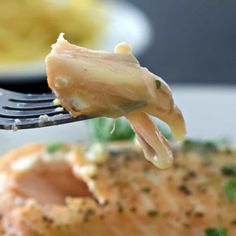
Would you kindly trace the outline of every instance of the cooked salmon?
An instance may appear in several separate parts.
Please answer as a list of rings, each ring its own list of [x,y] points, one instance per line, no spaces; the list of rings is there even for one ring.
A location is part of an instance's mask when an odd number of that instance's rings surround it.
[[[214,227],[227,227],[230,236],[236,236],[236,199],[229,200],[224,187],[229,177],[227,172],[222,172],[222,167],[236,165],[236,157],[235,153],[228,154],[220,152],[205,156],[196,152],[186,152],[179,150],[174,151],[175,163],[172,169],[162,171],[144,160],[142,152],[132,142],[130,144],[111,144],[104,147],[107,157],[101,162],[87,157],[88,148],[74,145],[62,145],[55,150],[50,150],[47,146],[39,144],[28,145],[19,149],[12,151],[1,158],[0,165],[0,212],[1,216],[0,225],[0,235],[8,236],[12,235],[19,236],[107,236],[203,236],[205,228]]]
[[[175,105],[170,88],[161,78],[150,72],[147,68],[141,67],[138,61],[134,56],[129,46],[125,43],[121,43],[116,46],[114,53],[110,52],[96,51],[70,44],[61,34],[57,41],[57,43],[53,45],[51,53],[46,57],[46,63],[48,82],[49,86],[56,95],[61,105],[75,117],[82,115],[90,117],[104,116],[115,118],[125,116],[129,121],[134,131],[147,159],[159,168],[169,168],[173,162],[173,156],[168,141],[161,134],[148,115],[155,116],[168,124],[173,132],[173,137],[177,140],[182,140],[186,134],[184,118],[179,108]]]

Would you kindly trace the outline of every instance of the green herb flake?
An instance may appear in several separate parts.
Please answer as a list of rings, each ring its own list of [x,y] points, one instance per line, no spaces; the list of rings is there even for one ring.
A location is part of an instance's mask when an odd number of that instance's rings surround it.
[[[228,236],[228,230],[225,228],[206,228],[204,232],[205,236]]]
[[[216,142],[211,141],[193,140],[187,139],[189,140],[185,140],[183,144],[183,150],[186,152],[192,151],[196,151],[200,153],[206,154],[207,153],[217,153],[215,152],[219,151],[219,147]]]
[[[53,224],[54,223],[53,219],[50,218],[46,216],[43,216],[42,219],[45,223],[49,224]]]
[[[83,217],[83,222],[88,222],[89,220],[95,213],[93,209],[88,209],[85,213]]]
[[[49,153],[53,153],[59,150],[63,145],[63,143],[57,142],[53,143],[49,143],[46,147],[47,152]]]
[[[159,80],[155,80],[156,88],[159,89],[161,88],[161,81]]]
[[[183,193],[187,195],[191,195],[192,193],[188,187],[188,186],[185,185],[185,184],[181,184],[183,185],[178,186],[178,189],[183,192]]]
[[[233,166],[223,166],[221,169],[222,174],[226,176],[236,176],[236,165],[231,165]]]
[[[231,155],[233,152],[231,148],[229,147],[227,147],[224,149],[224,153],[227,155]]]
[[[226,194],[229,201],[233,201],[235,196],[236,190],[236,180],[234,179],[228,179],[225,184],[224,189]]]
[[[158,215],[158,211],[154,210],[150,210],[149,212],[148,210],[148,216],[153,217],[157,216]]]
[[[150,193],[151,189],[148,187],[143,187],[141,190],[141,192],[146,193]]]
[[[230,224],[232,225],[236,225],[236,219],[233,220],[233,222],[232,220]]]
[[[133,140],[135,136],[135,135],[127,120],[121,118],[114,121],[114,119],[101,117],[103,118],[100,118],[92,119],[88,121],[90,133],[93,140],[99,142],[106,142],[122,140]],[[115,121],[115,125],[114,127],[114,123]]]
[[[232,151],[230,147],[230,142],[228,139],[224,138],[223,139],[213,140],[209,140],[191,139],[186,139],[182,146],[183,147],[183,151],[189,152],[190,151],[195,151],[200,153],[201,154],[210,154],[219,152],[219,151],[228,155],[232,153]]]
[[[124,209],[120,204],[117,209],[118,213],[123,213]]]

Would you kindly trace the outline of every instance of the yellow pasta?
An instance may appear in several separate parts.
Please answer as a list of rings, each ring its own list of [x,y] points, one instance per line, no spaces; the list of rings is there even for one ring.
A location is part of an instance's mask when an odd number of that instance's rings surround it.
[[[104,26],[105,18],[105,11],[103,3],[101,1],[93,0],[44,0],[37,1],[27,0],[0,0],[0,6],[1,10],[0,19],[0,37],[1,41],[0,48],[0,63],[12,63],[22,61],[41,60],[50,50],[50,46],[60,32],[65,32],[69,39],[73,42],[84,46],[95,47]]]

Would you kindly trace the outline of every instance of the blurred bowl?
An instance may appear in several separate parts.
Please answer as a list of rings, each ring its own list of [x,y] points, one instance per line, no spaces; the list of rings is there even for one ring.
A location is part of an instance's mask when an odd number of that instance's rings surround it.
[[[139,9],[133,5],[125,1],[118,0],[116,1],[108,1],[108,17],[109,21],[101,40],[101,45],[99,45],[99,49],[106,50],[113,50],[114,46],[121,41],[125,41],[131,45],[135,55],[137,56],[141,54],[147,48],[150,43],[152,36],[152,31],[150,23],[145,14]],[[17,82],[22,82],[39,80],[43,80],[45,77],[45,64],[43,60],[38,61],[32,61],[32,62],[3,65],[0,64],[0,82],[6,83]]]

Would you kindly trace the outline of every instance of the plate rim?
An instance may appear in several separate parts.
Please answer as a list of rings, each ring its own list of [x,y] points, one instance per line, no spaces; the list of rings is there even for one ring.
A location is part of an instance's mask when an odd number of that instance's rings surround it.
[[[9,64],[0,64],[0,82],[5,83],[15,83],[36,82],[43,81],[46,74],[45,64],[44,60],[38,60],[34,61]],[[145,13],[135,5],[124,0],[120,0],[116,1],[112,0],[113,1],[108,1],[108,7],[111,8],[110,14],[117,13],[113,18],[119,17],[119,12],[115,9],[119,8],[126,9],[126,12],[131,11],[133,15],[137,18],[132,20],[134,21],[137,19],[142,22],[142,28],[140,27],[139,31],[145,31],[146,39],[145,37],[141,40],[134,42],[132,46],[135,55],[139,55],[150,45],[152,38],[152,28],[151,23]],[[100,45],[103,50],[111,50],[111,48],[107,48],[106,45],[109,44],[109,45],[114,44],[114,40],[112,43],[112,39],[105,39],[106,36],[109,36],[111,30],[112,24],[106,29],[101,41],[105,41],[105,43]]]

